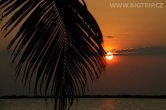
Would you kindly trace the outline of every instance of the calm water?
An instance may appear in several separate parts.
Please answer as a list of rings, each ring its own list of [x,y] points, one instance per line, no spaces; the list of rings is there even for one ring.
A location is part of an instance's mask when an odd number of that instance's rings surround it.
[[[71,110],[166,110],[166,99],[81,99],[79,103],[72,106]],[[43,99],[0,99],[0,110],[53,110],[51,104],[45,105],[45,100]]]

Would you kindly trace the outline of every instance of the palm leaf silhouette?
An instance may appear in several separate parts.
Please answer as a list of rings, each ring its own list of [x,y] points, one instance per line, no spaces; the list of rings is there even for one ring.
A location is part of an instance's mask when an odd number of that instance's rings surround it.
[[[12,38],[12,39],[8,46],[9,49],[14,48],[13,53],[14,57],[12,63],[17,62],[16,71],[17,77],[21,76],[22,80],[25,84],[29,83],[34,77],[35,81],[35,90],[42,92],[44,88],[45,96],[51,91],[51,95],[55,97],[55,109],[60,110],[64,110],[68,108],[72,105],[74,100],[73,96],[79,96],[85,93],[85,91],[88,87],[87,84],[88,78],[92,81],[99,77],[99,75],[105,67],[105,62],[104,58],[105,52],[102,46],[102,34],[95,20],[88,10],[84,1],[74,0],[1,0],[0,3],[1,12],[1,16],[3,20],[9,18],[3,25],[2,30],[6,31],[5,38],[18,27],[21,25],[21,27]]]

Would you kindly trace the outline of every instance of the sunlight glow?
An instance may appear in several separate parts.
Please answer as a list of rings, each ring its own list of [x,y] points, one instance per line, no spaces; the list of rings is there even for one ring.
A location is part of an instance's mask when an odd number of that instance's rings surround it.
[[[106,56],[105,56],[107,60],[112,60],[114,56],[113,56],[112,52],[107,52]]]

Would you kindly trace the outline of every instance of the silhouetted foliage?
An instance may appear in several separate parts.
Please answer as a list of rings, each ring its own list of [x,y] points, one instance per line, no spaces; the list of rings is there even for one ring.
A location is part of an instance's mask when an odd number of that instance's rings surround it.
[[[102,46],[102,34],[95,20],[87,9],[85,2],[80,0],[15,0],[1,0],[0,4],[2,19],[2,23],[4,19],[9,19],[3,24],[2,30],[6,32],[5,37],[9,36],[9,34],[21,25],[21,28],[15,32],[17,34],[12,36],[12,40],[8,46],[9,49],[14,48],[13,53],[14,57],[12,63],[17,62],[16,70],[17,76],[22,76],[22,81],[26,84],[31,82],[32,78],[35,77],[35,90],[40,91],[45,90],[45,96],[51,90],[51,95],[55,96],[55,109],[60,110],[64,110],[69,108],[73,104],[74,98],[71,96],[79,96],[85,93],[86,89],[88,88],[87,84],[88,78],[92,81],[99,77],[99,75],[105,67],[105,62],[104,58],[105,52]]]

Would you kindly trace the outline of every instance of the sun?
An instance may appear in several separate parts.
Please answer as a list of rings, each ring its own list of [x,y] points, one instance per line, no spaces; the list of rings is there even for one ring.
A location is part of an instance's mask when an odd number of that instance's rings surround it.
[[[112,52],[107,52],[106,56],[105,57],[106,59],[110,61],[111,60],[112,60],[114,56],[113,56]]]

